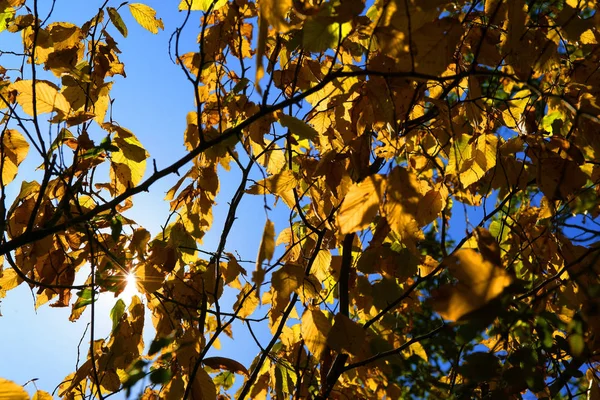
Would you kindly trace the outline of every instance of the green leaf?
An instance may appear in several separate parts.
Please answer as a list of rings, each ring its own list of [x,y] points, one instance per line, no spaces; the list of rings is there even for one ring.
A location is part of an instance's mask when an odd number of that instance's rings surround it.
[[[172,376],[170,369],[165,368],[161,367],[161,368],[154,369],[150,374],[150,379],[152,383],[159,384],[164,384],[170,381],[170,380]]]
[[[318,136],[318,132],[313,128],[303,121],[295,117],[283,114],[278,118],[281,125],[290,129],[291,133],[298,135],[302,139],[307,139],[313,141],[315,141]]]
[[[111,221],[111,236],[114,241],[118,241],[122,231],[122,217],[118,216],[115,216]]]
[[[79,308],[84,307],[94,302],[96,300],[92,298],[93,293],[92,289],[88,288],[85,289],[78,292],[77,291],[78,299],[76,302],[73,306],[74,310]]]
[[[303,28],[303,46],[307,51],[320,53],[329,49],[334,49],[338,47],[343,39],[347,36],[351,29],[351,23],[329,23],[330,19],[326,17],[314,17],[316,18],[311,18],[306,21]]]
[[[107,9],[110,19],[113,24],[121,34],[125,37],[127,37],[128,32],[125,23],[116,9],[112,7],[107,7]]]
[[[15,12],[15,10],[11,7],[7,7],[9,8],[4,9],[4,11],[0,12],[0,32],[4,31],[7,27],[9,21],[10,21],[14,18]]]
[[[110,316],[112,321],[112,332],[114,332],[120,321],[125,311],[126,306],[122,299],[118,299],[115,305],[111,310],[110,312]]]
[[[233,385],[235,380],[235,376],[233,372],[226,371],[218,374],[217,374],[213,380],[214,384],[219,386],[219,385],[225,390],[226,390],[230,389]]]
[[[154,339],[152,342],[149,349],[148,353],[149,357],[157,353],[165,347],[169,345],[173,342],[174,338],[172,337],[160,337],[162,338]]]

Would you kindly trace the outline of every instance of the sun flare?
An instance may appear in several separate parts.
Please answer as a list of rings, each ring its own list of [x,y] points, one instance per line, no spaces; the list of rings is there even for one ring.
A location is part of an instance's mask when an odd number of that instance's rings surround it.
[[[119,297],[125,300],[130,300],[133,296],[141,294],[140,293],[137,286],[137,276],[131,272],[125,275],[126,284],[125,288]]]

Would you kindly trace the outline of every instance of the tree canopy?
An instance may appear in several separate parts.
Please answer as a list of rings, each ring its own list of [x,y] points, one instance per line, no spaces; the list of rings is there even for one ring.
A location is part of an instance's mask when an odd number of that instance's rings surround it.
[[[23,43],[19,52],[0,49],[0,256],[0,299],[18,285],[29,285],[38,307],[71,307],[70,321],[92,323],[78,367],[53,392],[64,399],[101,399],[142,386],[142,399],[308,399],[477,398],[516,399],[526,397],[600,399],[600,242],[600,103],[600,6],[593,0],[182,0],[173,3],[180,11],[180,26],[167,33],[160,15],[149,5],[108,0],[89,10],[89,20],[79,26],[52,12],[40,15],[38,0],[0,0],[0,35]],[[187,127],[178,136],[187,153],[166,166],[161,154],[150,155],[136,135],[114,118],[111,91],[126,75],[119,44],[145,33],[170,34],[170,49],[139,49],[174,61],[173,73],[189,84],[190,109],[181,111]],[[171,207],[160,232],[151,232],[128,216],[138,195],[160,181],[170,182],[164,201]],[[109,337],[94,337],[94,306],[100,295],[120,293],[133,276],[139,291],[129,304],[117,299],[110,313],[112,327]],[[251,365],[210,353],[225,335],[234,339],[239,331],[250,331],[259,351]],[[238,254],[238,244],[227,240],[236,228],[263,239],[252,256]],[[227,210],[224,224],[212,224],[221,184],[234,185],[233,196],[218,201]],[[21,385],[1,378],[0,398],[30,398]],[[235,221],[240,212],[265,214],[264,226],[241,226]],[[34,158],[39,179],[28,181],[20,163]],[[221,239],[214,250],[201,245],[207,231],[218,230]],[[262,197],[264,206],[250,211],[239,206],[246,197]],[[54,388],[40,388],[34,398],[47,399]],[[149,344],[142,341],[145,329],[156,336]],[[263,325],[269,337],[252,333]],[[165,88],[156,82],[157,99]]]

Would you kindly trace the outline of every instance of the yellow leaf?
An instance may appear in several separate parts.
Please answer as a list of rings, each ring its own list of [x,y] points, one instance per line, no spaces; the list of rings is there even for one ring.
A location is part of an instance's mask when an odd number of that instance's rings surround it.
[[[12,268],[0,270],[0,298],[5,297],[7,291],[12,289],[18,286],[21,282],[21,281],[16,272]]]
[[[238,295],[235,303],[233,307],[233,310],[237,311],[237,316],[240,318],[245,318],[252,314],[258,305],[258,301],[259,301],[257,296],[249,295],[248,294],[252,289],[252,285],[246,283],[245,285]]]
[[[260,287],[264,280],[265,271],[262,267],[262,263],[266,260],[270,261],[273,256],[275,245],[275,235],[273,222],[267,219],[263,233],[256,262],[256,270],[253,274],[253,280],[257,286],[256,297],[260,299]]]
[[[275,298],[273,304],[277,309],[282,309],[289,301],[289,296],[300,287],[302,286],[304,279],[304,271],[302,267],[294,264],[287,264],[282,267],[273,273],[271,281],[272,286],[275,292]]]
[[[493,168],[496,164],[496,159],[498,143],[497,137],[492,134],[488,134],[480,135],[472,144],[470,136],[463,134],[454,142],[450,150],[448,166],[446,172],[448,174],[458,175],[461,184],[465,188],[482,179],[486,172]]]
[[[270,261],[273,256],[274,251],[275,247],[275,241],[274,237],[275,235],[273,222],[267,219],[264,229],[262,239],[260,245],[256,263],[257,269],[262,267],[262,263],[266,260]]]
[[[118,127],[113,142],[120,150],[112,152],[111,157],[111,168],[110,170],[111,180],[116,187],[118,192],[121,193],[129,188],[138,184],[142,179],[144,175],[146,167],[146,158],[148,158],[148,154],[134,134],[126,129]]]
[[[433,296],[433,307],[445,320],[456,320],[484,306],[503,292],[505,288],[512,283],[512,277],[502,268],[483,258],[481,254],[471,249],[458,250],[449,260],[449,271],[458,280],[458,284],[450,284],[442,286]]]
[[[597,42],[596,38],[592,29],[587,30],[581,34],[580,39],[581,43],[586,44],[597,44]]]
[[[308,350],[319,360],[323,351],[326,347],[327,337],[331,329],[331,323],[320,309],[307,309],[302,316],[301,325],[301,333]]]
[[[68,114],[70,109],[70,104],[54,85],[49,82],[41,80],[37,80],[35,86],[36,105],[37,115],[55,111],[59,111],[64,114]],[[9,89],[18,91],[17,102],[22,107],[24,112],[32,116],[34,115],[33,94],[33,80],[21,80],[11,84]]]
[[[288,191],[294,188],[297,184],[297,180],[294,174],[291,170],[285,170],[258,182],[249,188],[246,192],[252,194],[274,194],[282,197]]]
[[[428,362],[428,357],[426,352],[421,343],[417,342],[416,342],[414,343],[413,343],[407,348],[402,352],[406,357],[409,357],[413,355],[416,355],[423,359],[424,361]]]
[[[195,379],[192,385],[191,398],[197,400],[213,400],[217,398],[217,391],[214,382],[210,376],[203,368],[199,368],[196,375]]]
[[[154,34],[158,33],[159,28],[164,30],[164,25],[162,20],[156,18],[156,11],[152,8],[144,4],[138,3],[129,4],[129,9],[131,13],[134,18],[141,26]]]
[[[3,184],[6,185],[13,181],[17,173],[18,167],[28,154],[29,149],[29,145],[23,136],[18,131],[11,129],[7,129],[4,133],[2,141],[2,149],[0,150],[0,154],[3,160],[2,171],[1,175]]]
[[[1,378],[0,379],[0,400],[29,400],[29,396],[23,387],[11,381]]]
[[[337,220],[341,235],[342,234],[354,232],[364,229],[370,224],[377,213],[381,199],[385,190],[385,182],[381,175],[370,175],[361,182],[352,186],[349,190],[344,199],[339,211]]]
[[[444,208],[446,204],[446,200],[448,195],[448,189],[442,184],[436,189],[432,189],[428,191],[419,203],[416,218],[419,226],[424,226],[435,220]]]
[[[211,5],[213,5],[211,10],[215,10],[220,8],[227,3],[227,0],[181,0],[178,7],[179,11],[185,11],[189,10],[194,11],[208,11]]]
[[[37,390],[35,394],[34,395],[33,400],[53,400],[53,398],[51,394],[45,391],[41,390]]]
[[[502,115],[505,123],[508,128],[520,130],[523,124],[521,122],[523,118],[523,114],[526,108],[531,100],[531,93],[528,89],[524,89],[519,91],[513,95],[512,99],[509,100],[509,106],[507,110],[503,111]]]
[[[287,14],[292,8],[292,0],[263,0],[258,3],[259,7],[259,15],[258,26],[259,30],[257,44],[257,60],[255,84],[259,90],[258,84],[264,73],[263,64],[263,57],[265,50],[265,46],[268,33],[268,27],[273,26],[274,30],[280,33],[284,33],[288,31],[290,27],[285,18]]]
[[[420,185],[418,180],[416,174],[401,167],[397,167],[388,175],[387,184],[387,192],[385,208],[385,216],[390,227],[402,240],[411,250],[415,251],[416,240],[420,239],[422,235],[417,220],[418,211],[423,197],[420,191]]]

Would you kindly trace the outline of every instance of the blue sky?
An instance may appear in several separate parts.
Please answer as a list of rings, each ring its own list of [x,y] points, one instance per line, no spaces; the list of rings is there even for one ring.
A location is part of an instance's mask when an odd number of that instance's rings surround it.
[[[111,96],[114,100],[113,119],[134,132],[156,162],[158,168],[163,168],[184,154],[183,135],[186,114],[194,109],[193,91],[178,65],[173,64],[168,55],[169,36],[183,20],[185,15],[177,11],[177,1],[148,0],[143,2],[156,10],[159,18],[163,19],[165,30],[154,36],[136,24],[125,6],[120,12],[129,30],[128,38],[124,38],[113,28],[109,31],[118,43],[128,78],[116,77]],[[7,294],[0,304],[0,330],[2,334],[0,342],[0,376],[22,384],[37,377],[37,388],[51,392],[68,373],[74,372],[78,353],[77,348],[90,317],[88,309],[76,324],[69,322],[70,308],[51,308],[46,305],[34,311],[35,300],[27,285],[23,284]],[[239,252],[245,259],[255,259],[265,218],[262,197],[245,196],[239,208],[238,219],[228,241],[226,250]],[[134,197],[134,207],[126,214],[155,235],[167,219],[169,204],[163,200],[165,194],[176,181],[175,175],[153,185],[148,193],[143,193]],[[240,175],[234,166],[229,173],[220,169],[221,189],[214,212],[213,229],[205,236],[202,248],[208,251],[215,251],[227,209],[227,204],[239,182]],[[57,0],[53,16],[49,22],[66,21],[80,25],[94,16],[103,1]],[[238,326],[235,343],[223,337],[220,355],[233,357],[248,366],[258,350],[246,329]],[[109,313],[116,301],[112,294],[102,294],[97,304],[96,338],[107,337],[111,324]],[[33,172],[41,161],[31,152],[20,168],[20,174],[8,189],[8,205],[19,190],[21,180],[39,179],[41,174]],[[182,53],[197,49],[195,42],[201,13],[194,12],[183,35]],[[18,35],[2,32],[0,36],[0,47],[4,50],[20,46]],[[88,351],[89,331],[81,343],[80,364],[84,361]],[[147,314],[146,345],[150,344],[154,332]],[[275,214],[288,215],[274,211],[270,216],[275,222],[277,232],[284,228],[282,219],[278,219]],[[46,15],[50,2],[40,2],[40,15]],[[0,64],[6,66],[11,62],[7,55],[0,58]],[[52,75],[43,73],[40,77],[59,83]],[[223,301],[233,303],[234,299],[226,295]],[[30,384],[26,387],[32,394],[35,388]],[[108,4],[117,7],[121,2],[115,1]],[[248,227],[259,228],[249,234]],[[78,280],[82,282],[86,277],[82,275]],[[244,265],[251,271],[253,266]]]

